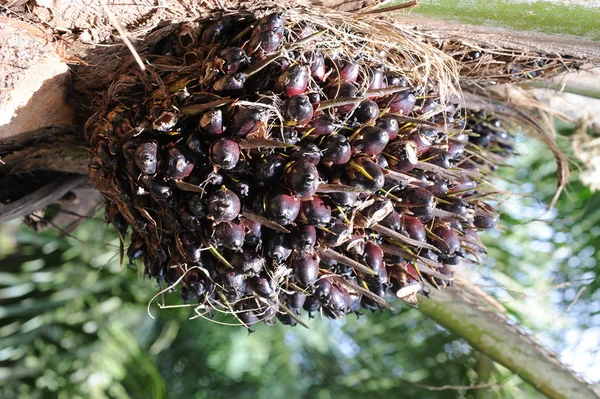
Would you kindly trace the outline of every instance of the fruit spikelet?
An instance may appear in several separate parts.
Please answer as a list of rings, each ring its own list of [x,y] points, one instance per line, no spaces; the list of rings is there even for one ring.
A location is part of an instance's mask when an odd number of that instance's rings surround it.
[[[304,17],[294,11],[271,13],[260,18],[239,14],[187,24],[154,44],[145,56],[150,73],[142,74],[132,66],[124,67],[127,84],[116,85],[97,114],[87,123],[87,133],[94,149],[90,167],[94,183],[104,195],[111,222],[132,239],[127,253],[131,261],[142,260],[147,275],[167,286],[177,285],[184,302],[197,302],[204,310],[231,313],[247,328],[259,321],[297,325],[301,310],[334,318],[366,309],[375,311],[389,307],[385,298],[388,293],[415,304],[417,294],[452,284],[453,267],[466,257],[479,258],[485,249],[477,239],[477,231],[493,227],[499,219],[479,183],[493,166],[486,154],[501,157],[512,151],[508,134],[486,115],[473,115],[447,99],[453,88],[443,55],[397,33],[395,45],[374,39],[378,31],[364,22],[347,23],[335,18]],[[392,26],[381,23],[378,28],[392,30]],[[435,62],[422,62],[433,54]]]

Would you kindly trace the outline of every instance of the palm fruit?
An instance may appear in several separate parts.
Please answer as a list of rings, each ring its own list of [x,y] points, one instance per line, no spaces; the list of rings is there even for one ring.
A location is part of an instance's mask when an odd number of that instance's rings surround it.
[[[145,55],[152,73],[143,77],[131,67],[125,70],[126,84],[116,85],[104,107],[86,124],[92,147],[91,172],[95,184],[105,197],[109,219],[124,236],[129,229],[132,239],[127,254],[132,262],[141,258],[147,275],[171,286],[178,282],[183,300],[198,302],[204,309],[233,313],[248,329],[260,320],[295,325],[300,312],[321,310],[326,317],[337,318],[363,309],[380,310],[389,306],[384,298],[387,292],[413,304],[417,294],[452,284],[453,266],[466,256],[479,257],[485,250],[477,238],[477,230],[493,227],[499,219],[479,185],[483,174],[494,168],[494,162],[512,151],[509,134],[491,117],[450,104],[441,93],[449,91],[442,80],[424,80],[410,57],[362,39],[358,30],[349,44],[341,32],[329,31],[318,23],[276,13],[257,19],[242,14],[195,22],[195,29],[182,29],[186,37],[167,36]],[[164,42],[170,42],[169,52],[160,51]],[[330,47],[336,40],[347,47]]]

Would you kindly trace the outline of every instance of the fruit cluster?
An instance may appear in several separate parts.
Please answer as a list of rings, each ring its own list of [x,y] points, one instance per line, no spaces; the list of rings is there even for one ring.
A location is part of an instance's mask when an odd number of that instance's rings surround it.
[[[378,310],[388,306],[384,298],[388,291],[412,304],[430,286],[441,288],[452,282],[452,268],[466,256],[484,253],[476,231],[493,227],[499,219],[480,187],[488,149],[509,144],[499,128],[484,115],[468,120],[474,133],[467,133],[463,109],[443,101],[436,82],[421,83],[409,62],[390,62],[385,51],[361,51],[374,45],[351,32],[352,42],[336,47],[331,40],[339,32],[308,22],[287,22],[284,14],[271,14],[259,20],[245,16],[234,16],[183,26],[178,33],[159,41],[147,55],[150,74],[133,74],[113,90],[110,104],[87,125],[94,151],[91,163],[92,178],[107,200],[107,218],[124,237],[131,226],[130,260],[142,259],[148,275],[170,286],[178,283],[184,301],[198,301],[202,310],[232,313],[246,328],[261,320],[296,325],[300,309],[336,318],[365,309]]]

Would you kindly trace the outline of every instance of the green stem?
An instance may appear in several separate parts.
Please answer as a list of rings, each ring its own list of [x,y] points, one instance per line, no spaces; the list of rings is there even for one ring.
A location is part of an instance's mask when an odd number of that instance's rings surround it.
[[[419,304],[419,310],[456,335],[466,340],[473,348],[484,353],[498,363],[508,368],[549,398],[554,399],[597,399],[600,393],[593,387],[578,377],[566,366],[559,361],[555,354],[544,348],[525,332],[510,324],[503,316],[489,311],[480,303],[465,294],[463,290],[448,289],[443,291],[432,291],[428,299],[422,298]]]
[[[530,1],[516,0],[495,0],[475,1],[453,0],[421,0],[418,7],[412,12],[426,16],[478,25],[501,27],[511,30],[530,31],[552,34],[565,34],[582,37],[600,42],[600,8],[596,5],[589,5],[582,1],[569,3],[555,0]]]

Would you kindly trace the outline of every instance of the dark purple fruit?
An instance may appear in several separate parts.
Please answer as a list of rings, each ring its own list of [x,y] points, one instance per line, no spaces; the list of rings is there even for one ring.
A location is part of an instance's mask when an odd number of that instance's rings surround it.
[[[384,259],[384,254],[379,245],[369,241],[366,241],[364,248],[364,258],[365,264],[377,273],[380,282],[385,283],[387,282],[388,278],[387,270],[385,266]]]
[[[395,139],[398,133],[399,129],[399,125],[398,120],[394,118],[389,116],[385,116],[378,119],[375,126],[380,128],[384,130],[388,133],[390,142]]]
[[[241,208],[241,204],[239,198],[234,192],[224,187],[211,193],[208,198],[208,211],[209,213],[208,218],[214,220],[216,224],[223,222],[231,221],[237,217]]]
[[[374,68],[372,71],[373,74],[370,80],[369,90],[373,90],[385,88],[386,84],[384,79],[383,68],[381,67],[377,67],[379,68]]]
[[[281,13],[276,13],[270,14],[260,19],[255,28],[253,34],[254,32],[258,33],[266,31],[271,31],[282,32],[285,24],[285,13],[283,12]]]
[[[294,274],[298,282],[302,287],[306,287],[314,283],[318,279],[319,266],[319,259],[317,255],[310,252],[294,252],[290,261],[290,267],[294,270]]]
[[[354,84],[347,82],[341,82],[325,88],[324,93],[328,99],[345,98],[353,98],[358,97],[358,88]],[[356,105],[350,104],[348,105],[343,105],[338,107],[338,111],[341,113],[346,113],[352,111]]]
[[[141,258],[141,257],[145,255],[146,251],[146,249],[144,241],[140,239],[132,239],[132,241],[128,248],[127,253],[130,263]]]
[[[404,226],[402,218],[399,213],[393,211],[384,218],[380,223],[382,225],[388,228],[397,232],[402,232],[404,228]]]
[[[288,98],[296,95],[303,94],[307,88],[309,75],[307,67],[298,64],[294,64],[287,69],[279,76],[275,82],[274,88],[275,92],[279,93],[283,92]]]
[[[319,229],[317,233],[318,242],[320,246],[327,247],[336,247],[345,241],[349,238],[352,232],[350,226],[339,219],[335,219],[326,229]]]
[[[311,134],[316,135],[329,135],[334,133],[337,128],[334,121],[327,115],[324,114],[317,117],[308,123],[308,124],[304,129]]]
[[[296,144],[300,141],[300,137],[298,137],[298,132],[295,128],[289,127],[284,127],[283,132],[283,141],[288,144]]]
[[[406,90],[392,95],[391,96],[379,101],[380,108],[389,108],[391,112],[400,114],[405,115],[409,115],[412,111],[416,103],[416,98],[410,90]]]
[[[404,206],[417,217],[429,217],[432,211],[435,206],[435,197],[428,191],[424,189],[418,188],[412,188],[405,192],[402,197]]]
[[[216,61],[222,71],[226,74],[232,74],[237,72],[240,67],[248,62],[248,58],[246,54],[243,49],[235,47],[231,47],[225,49],[221,51]]]
[[[304,161],[316,166],[318,165],[321,159],[322,154],[319,148],[316,144],[312,143],[307,143],[300,146],[296,149],[290,153],[290,160],[297,161]]]
[[[223,117],[221,109],[213,109],[206,112],[201,118],[199,122],[199,126],[202,132],[208,136],[212,136],[219,135],[223,133]]]
[[[221,92],[225,92],[241,90],[244,88],[244,84],[246,80],[246,74],[242,73],[233,73],[231,74],[225,75],[215,81],[212,87],[214,91]]]
[[[268,298],[272,298],[276,295],[275,286],[275,282],[264,272],[259,275],[249,278],[248,282],[252,290],[258,295],[262,297]]]
[[[349,296],[345,290],[342,287],[332,286],[330,294],[328,298],[322,301],[323,306],[323,310],[326,316],[330,318],[340,318],[344,316],[348,308],[349,304]]]
[[[449,169],[452,166],[450,153],[444,150],[438,148],[432,147],[423,154],[423,161],[436,165],[445,169]]]
[[[195,237],[193,233],[186,232],[181,235],[181,241],[185,252],[188,259],[192,262],[196,263],[200,261],[202,253],[202,246],[199,240]]]
[[[238,300],[242,297],[246,290],[247,285],[246,280],[243,275],[238,273],[229,271],[221,275],[221,285],[225,288],[227,297],[229,301],[233,302]]]
[[[267,194],[266,201],[266,212],[270,219],[282,225],[287,225],[293,222],[298,216],[300,209],[300,200],[285,192],[277,190],[273,190]]]
[[[157,165],[157,151],[158,147],[156,143],[143,143],[138,146],[135,151],[134,156],[134,161],[142,173],[149,175],[156,173]]]
[[[376,119],[379,113],[379,109],[378,105],[373,101],[368,99],[361,102],[352,114],[352,118],[358,123],[362,124],[371,122]]]
[[[402,215],[402,223],[406,232],[410,238],[418,241],[425,242],[427,237],[425,228],[423,224],[419,218],[406,215]]]
[[[236,251],[240,249],[244,243],[245,237],[245,226],[239,221],[234,220],[232,221],[220,223],[215,227],[213,236],[217,245]]]
[[[282,262],[286,260],[291,254],[292,250],[291,246],[288,241],[288,235],[283,233],[271,233],[268,238],[266,249],[266,255],[273,260],[277,262]]]
[[[454,196],[447,196],[441,197],[437,208],[463,216],[466,216],[468,212],[469,206],[468,202],[461,198]]]
[[[356,202],[357,202],[359,193],[353,192],[338,192],[330,194],[331,200],[334,206],[339,206],[345,209],[351,208],[355,206]]]
[[[281,155],[271,155],[253,161],[252,170],[254,177],[257,182],[268,183],[279,181],[283,175],[286,162]]]
[[[322,154],[322,161],[328,163],[335,165],[342,165],[347,163],[350,161],[352,154],[352,150],[348,138],[341,134],[334,134],[324,138],[321,142],[320,147]]]
[[[383,151],[387,145],[389,140],[389,134],[383,129],[373,126],[369,126],[360,130],[359,134],[354,138],[351,144],[355,151],[368,155],[377,155]]]
[[[313,107],[308,96],[304,95],[296,95],[286,100],[283,105],[283,116],[286,123],[295,126],[303,126],[313,118]]]
[[[233,114],[228,126],[227,125],[228,134],[235,136],[245,137],[250,134],[254,133],[259,129],[261,121],[264,115],[264,109],[260,107],[237,107]]]
[[[388,162],[391,169],[400,172],[408,172],[414,169],[418,163],[417,148],[416,144],[410,140],[405,141],[396,141],[389,143],[383,152],[387,155]]]
[[[197,230],[200,226],[201,224],[200,219],[196,216],[187,212],[183,211],[184,212],[180,212],[180,221],[184,228],[191,231]]]
[[[252,245],[258,246],[259,249],[262,244],[262,225],[259,223],[253,220],[245,218],[242,218],[243,225],[245,226],[245,242]]]
[[[424,114],[433,111],[437,108],[438,104],[438,103],[435,99],[431,98],[429,98],[424,101],[419,111],[420,114]]]
[[[240,156],[240,148],[236,142],[227,138],[219,138],[212,143],[209,150],[209,157],[212,164],[225,170],[233,169],[236,165]]]
[[[444,180],[440,180],[425,188],[431,192],[434,196],[439,197],[446,195],[448,192],[448,185],[446,181]]]
[[[301,205],[301,212],[304,219],[310,224],[318,227],[322,227],[326,225],[330,222],[331,218],[331,210],[329,206],[323,202],[321,198],[317,197],[313,197],[313,199],[309,201],[303,201]]]
[[[253,36],[249,44],[249,54],[253,56],[257,55],[260,57],[271,54],[276,51],[279,46],[281,42],[282,35],[276,31],[268,30],[257,34]]]
[[[436,236],[432,240],[432,244],[438,249],[445,255],[450,255],[460,250],[460,243],[458,235],[453,228],[446,224],[439,224],[432,229],[432,233]]]
[[[290,233],[289,241],[293,249],[300,251],[311,251],[315,244],[317,240],[317,236],[315,227],[311,225],[301,225],[303,226],[298,226],[293,229],[291,235]]]
[[[189,198],[188,202],[188,206],[193,215],[197,217],[202,219],[206,218],[207,214],[206,209],[203,203],[201,195],[195,194],[190,197]]]
[[[175,147],[168,148],[165,169],[165,173],[166,177],[172,179],[177,180],[181,180],[187,177],[192,171],[195,165],[186,157],[182,151]]]
[[[499,220],[499,216],[494,210],[492,206],[483,202],[478,204],[475,213],[473,220],[473,224],[478,228],[486,229],[490,229],[495,227]]]
[[[232,257],[230,262],[235,271],[241,274],[248,276],[257,276],[261,272],[264,267],[265,263],[265,259],[258,254],[252,251],[245,250],[242,252],[236,252]]]
[[[302,308],[307,298],[307,296],[303,294],[296,292],[293,294],[288,296],[288,304],[290,308],[294,309],[298,309]]]
[[[316,193],[319,183],[319,175],[316,166],[309,162],[305,161],[297,161],[288,168],[285,173],[285,185],[297,196],[302,199],[307,199]]]
[[[360,157],[354,159],[349,163],[345,165],[346,174],[349,180],[351,186],[360,188],[372,193],[379,191],[383,186],[385,182],[385,178],[382,169],[375,163],[366,157]]]

